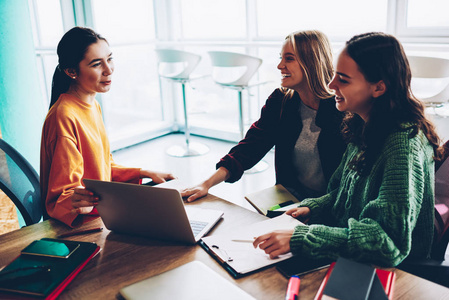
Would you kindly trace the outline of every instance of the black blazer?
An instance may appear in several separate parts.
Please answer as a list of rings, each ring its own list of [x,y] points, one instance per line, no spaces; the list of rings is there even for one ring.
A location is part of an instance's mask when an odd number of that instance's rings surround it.
[[[301,191],[301,185],[297,179],[297,172],[293,164],[294,147],[302,129],[302,122],[299,111],[300,101],[299,94],[295,92],[291,99],[285,99],[285,95],[280,89],[276,89],[267,100],[262,109],[260,119],[252,124],[245,137],[234,147],[217,163],[216,167],[224,166],[230,173],[230,177],[226,182],[234,182],[240,179],[244,171],[252,167],[261,160],[270,149],[275,147],[275,158],[276,182],[297,191]],[[330,98],[321,100],[317,113],[316,124],[321,130],[318,140],[318,149],[324,175],[328,181],[339,164],[346,147],[341,134],[341,124],[344,114],[336,109],[334,96]]]

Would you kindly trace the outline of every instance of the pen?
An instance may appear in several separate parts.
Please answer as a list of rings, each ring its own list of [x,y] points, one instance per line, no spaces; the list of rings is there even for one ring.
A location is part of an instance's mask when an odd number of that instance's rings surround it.
[[[252,243],[254,242],[254,238],[253,240],[245,239],[233,239],[232,242],[239,242],[248,243]]]
[[[272,211],[278,209],[279,209],[279,208],[287,206],[291,204],[293,204],[295,203],[291,200],[284,202],[273,206],[268,209]]]
[[[297,276],[295,275],[291,277],[289,281],[286,295],[285,300],[297,300],[298,298],[299,291],[300,285],[300,278]]]
[[[90,233],[99,232],[103,230],[103,228],[95,228],[91,229],[77,231],[73,231],[62,234],[57,236],[59,238],[67,237],[77,235],[87,234]]]

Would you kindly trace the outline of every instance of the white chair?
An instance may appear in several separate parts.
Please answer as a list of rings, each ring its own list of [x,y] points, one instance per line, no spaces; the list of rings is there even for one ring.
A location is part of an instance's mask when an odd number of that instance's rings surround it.
[[[427,107],[433,108],[433,112],[436,114],[436,108],[442,107],[449,102],[449,59],[433,57],[415,56],[408,56],[408,57],[413,79],[429,79],[436,82],[433,83],[435,87],[433,90],[437,90],[435,94],[429,95],[429,90],[432,90],[432,86],[432,82],[428,81],[422,82],[421,88],[416,81],[413,81],[413,89],[419,99],[423,101]],[[441,89],[442,83],[444,83],[444,88]],[[418,95],[422,91],[423,96]]]
[[[155,49],[158,57],[158,68],[159,76],[175,82],[181,83],[182,88],[183,104],[185,128],[184,127],[185,135],[185,145],[174,145],[167,149],[167,154],[177,157],[184,157],[202,155],[208,152],[209,148],[203,144],[190,142],[190,131],[188,121],[188,113],[186,99],[185,84],[191,80],[190,75],[199,63],[202,56],[189,52],[171,49]]]
[[[213,69],[212,70],[212,77],[215,82],[223,87],[233,89],[238,91],[239,119],[239,124],[240,138],[244,139],[243,101],[242,94],[243,90],[254,86],[264,84],[265,82],[256,83],[250,86],[249,82],[256,72],[262,63],[262,59],[252,56],[238,53],[218,51],[209,51],[208,53],[210,57]],[[264,161],[261,161],[251,169],[246,171],[246,173],[255,173],[263,171],[268,168],[268,164]]]

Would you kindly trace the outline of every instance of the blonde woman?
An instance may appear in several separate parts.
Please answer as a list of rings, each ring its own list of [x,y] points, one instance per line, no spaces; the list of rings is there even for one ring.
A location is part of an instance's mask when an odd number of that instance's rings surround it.
[[[269,150],[275,147],[276,182],[283,185],[298,198],[316,197],[325,194],[328,181],[340,162],[343,153],[346,147],[340,132],[340,125],[344,115],[335,108],[335,99],[328,87],[333,75],[332,56],[331,48],[327,37],[318,30],[293,32],[286,37],[282,47],[278,68],[281,73],[281,88],[276,89],[269,97],[262,109],[260,119],[253,124],[246,134],[245,138],[217,163],[215,173],[199,185],[182,191],[182,195],[190,202],[206,195],[211,187],[224,181],[232,183],[240,179],[244,171],[251,168],[261,160]]]

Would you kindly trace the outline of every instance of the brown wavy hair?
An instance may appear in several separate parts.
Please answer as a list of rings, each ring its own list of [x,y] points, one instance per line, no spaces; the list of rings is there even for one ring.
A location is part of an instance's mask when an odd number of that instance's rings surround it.
[[[438,161],[442,156],[442,148],[439,147],[440,141],[434,126],[425,116],[423,103],[414,96],[411,91],[411,70],[403,48],[399,41],[391,35],[378,32],[372,32],[354,36],[347,42],[344,50],[356,63],[367,81],[371,83],[376,83],[382,80],[386,86],[386,92],[374,101],[369,119],[366,123],[356,114],[348,113],[343,121],[343,134],[347,141],[357,144],[361,148],[361,152],[351,161],[351,168],[355,170],[361,175],[366,174],[371,168],[379,154],[388,135],[395,129],[399,129],[402,123],[410,123],[412,138],[421,130],[427,138],[434,150],[434,159]]]

